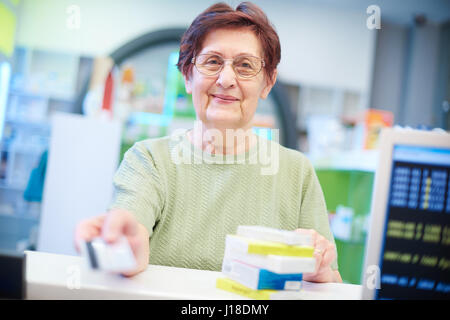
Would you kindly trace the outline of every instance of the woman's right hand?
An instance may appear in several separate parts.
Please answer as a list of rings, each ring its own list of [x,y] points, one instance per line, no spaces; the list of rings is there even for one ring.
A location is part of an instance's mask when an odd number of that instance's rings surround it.
[[[77,225],[75,232],[75,246],[77,251],[80,252],[80,245],[82,241],[89,241],[97,237],[102,237],[107,243],[114,243],[122,236],[126,236],[137,262],[137,269],[122,274],[126,276],[132,276],[146,269],[149,257],[149,236],[148,232],[144,226],[137,222],[136,218],[129,212],[125,210],[117,209],[102,215],[83,220]]]

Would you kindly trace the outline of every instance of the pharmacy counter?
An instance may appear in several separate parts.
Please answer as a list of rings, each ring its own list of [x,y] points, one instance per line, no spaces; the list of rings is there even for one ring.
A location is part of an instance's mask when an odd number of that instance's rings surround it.
[[[212,300],[247,299],[239,295],[215,288],[216,278],[224,276],[219,272],[151,265],[143,272],[131,278],[127,278],[111,274],[105,274],[92,271],[85,265],[85,261],[80,257],[30,251],[26,251],[26,293],[27,299],[155,299]],[[360,299],[362,287],[358,285],[330,283],[318,284],[304,281],[302,293],[304,299]]]

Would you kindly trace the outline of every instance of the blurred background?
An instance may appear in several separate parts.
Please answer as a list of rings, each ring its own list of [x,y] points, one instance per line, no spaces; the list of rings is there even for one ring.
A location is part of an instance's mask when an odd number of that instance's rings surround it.
[[[0,0],[0,249],[12,251],[37,250],[74,255],[72,236],[74,225],[79,219],[104,212],[111,198],[112,177],[126,150],[138,140],[167,135],[179,128],[191,128],[195,117],[191,98],[185,91],[181,75],[176,68],[179,41],[184,31],[198,14],[216,1],[145,0]],[[270,137],[270,129],[280,129],[280,144],[305,152],[314,165],[325,195],[332,229],[337,243],[340,271],[345,282],[359,284],[370,214],[372,187],[377,163],[378,133],[382,127],[405,126],[427,130],[438,128],[448,131],[450,126],[450,1],[446,0],[285,0],[281,1],[255,0],[275,26],[281,41],[282,55],[277,83],[267,100],[261,101],[254,119],[254,131]],[[241,1],[224,1],[235,8]]]

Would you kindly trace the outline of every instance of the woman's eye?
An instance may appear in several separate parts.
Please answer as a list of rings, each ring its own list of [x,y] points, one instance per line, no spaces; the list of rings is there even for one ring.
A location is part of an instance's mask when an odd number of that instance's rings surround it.
[[[220,64],[220,61],[217,59],[210,59],[205,63],[210,64]]]
[[[237,66],[241,68],[252,68],[251,64],[247,62],[240,62]]]

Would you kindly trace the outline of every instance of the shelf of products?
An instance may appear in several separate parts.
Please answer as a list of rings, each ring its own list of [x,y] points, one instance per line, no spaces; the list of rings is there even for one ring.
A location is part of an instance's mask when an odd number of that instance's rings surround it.
[[[332,116],[338,118],[344,118],[353,116],[368,108],[366,95],[364,92],[356,91],[350,89],[322,87],[305,84],[300,86],[298,98],[297,125],[300,130],[305,130],[307,127],[308,118],[315,116]]]
[[[63,53],[29,49],[16,46],[12,60],[12,71],[7,99],[0,150],[0,248],[6,248],[14,250],[34,246],[32,232],[38,228],[40,212],[40,201],[26,201],[25,193],[30,179],[32,170],[37,167],[42,156],[48,148],[50,137],[50,118],[54,111],[73,112],[80,57]]]

